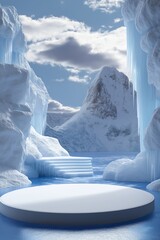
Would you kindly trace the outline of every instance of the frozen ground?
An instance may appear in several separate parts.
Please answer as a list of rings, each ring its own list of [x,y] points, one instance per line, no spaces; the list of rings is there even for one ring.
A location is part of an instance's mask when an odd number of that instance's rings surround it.
[[[110,240],[121,240],[119,239],[128,240],[159,240],[160,232],[159,224],[160,220],[160,197],[159,193],[153,193],[155,197],[155,210],[153,215],[144,219],[140,221],[130,223],[121,225],[110,226],[103,226],[100,228],[92,229],[58,229],[53,226],[43,228],[42,226],[25,224],[14,221],[6,218],[0,215],[0,228],[1,240],[9,240],[15,236],[17,240],[52,240],[50,239],[59,240],[97,240],[101,240],[105,239]],[[92,154],[86,153],[85,156],[90,156],[94,157],[93,163],[94,171],[94,176],[92,177],[81,178],[65,179],[60,178],[54,179],[48,178],[44,178],[33,180],[33,186],[40,185],[44,185],[54,183],[60,184],[63,183],[103,183],[116,184],[120,185],[129,186],[141,189],[146,189],[146,184],[139,183],[135,183],[113,182],[103,180],[102,177],[103,170],[107,163],[118,158],[129,157],[134,158],[135,154],[119,154],[115,155],[107,153],[94,153]],[[11,187],[7,189],[0,189],[0,195],[12,190]]]

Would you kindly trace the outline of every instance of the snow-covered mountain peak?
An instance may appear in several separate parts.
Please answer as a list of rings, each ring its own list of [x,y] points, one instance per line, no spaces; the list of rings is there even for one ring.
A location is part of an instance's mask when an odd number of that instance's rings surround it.
[[[114,84],[116,81],[120,81],[119,82],[124,84],[124,87],[126,87],[128,86],[125,86],[126,82],[128,83],[128,79],[124,73],[118,71],[116,68],[112,67],[104,66],[99,73],[96,78],[95,81],[99,81],[101,78],[103,82],[105,85],[106,81],[110,81],[109,80],[113,82]]]
[[[107,67],[103,67],[103,68],[96,78],[93,82],[89,90],[86,98],[84,104],[83,108],[90,111],[92,114],[97,116],[103,119],[109,117],[113,119],[117,118],[117,114],[121,114],[120,115],[124,112],[130,112],[130,109],[133,108],[133,102],[127,100],[133,98],[133,87],[131,83],[129,81],[126,75],[125,75],[114,68]]]
[[[105,77],[110,75],[115,74],[118,72],[116,68],[112,67],[104,66],[101,70],[98,75],[99,79],[101,76],[101,78],[105,78]]]
[[[84,151],[130,151],[138,150],[139,144],[137,121],[136,104],[136,96],[133,98],[133,86],[125,75],[114,68],[104,67],[92,83],[89,89],[83,105],[79,112],[62,125],[58,126],[53,129],[47,129],[46,134],[50,136],[54,136],[58,138],[63,147],[65,147],[69,152]]]

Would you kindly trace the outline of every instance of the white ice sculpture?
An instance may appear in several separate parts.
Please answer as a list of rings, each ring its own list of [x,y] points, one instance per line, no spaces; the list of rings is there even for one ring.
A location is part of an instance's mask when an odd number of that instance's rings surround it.
[[[159,109],[160,103],[160,29],[159,25],[160,19],[160,0],[144,0],[138,1],[126,0],[123,7],[122,12],[127,30],[127,42],[128,63],[133,84],[137,92],[137,99],[138,117],[141,148],[141,153],[133,160],[122,159],[112,163],[107,166],[104,173],[104,179],[109,179],[123,180],[130,181],[152,181],[160,178],[160,148],[159,144],[160,140],[160,107]]]

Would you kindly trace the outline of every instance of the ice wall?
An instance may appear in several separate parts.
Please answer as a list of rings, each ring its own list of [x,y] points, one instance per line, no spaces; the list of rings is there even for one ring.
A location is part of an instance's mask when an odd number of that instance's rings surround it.
[[[25,58],[26,44],[19,18],[15,8],[13,7],[0,7],[0,187],[27,184],[31,181],[21,172],[28,173],[28,165],[32,170],[34,167],[34,161],[44,156],[68,155],[67,151],[64,150],[56,139],[46,138],[42,135],[45,127],[49,96],[47,91],[41,79],[37,77]]]
[[[12,64],[0,64],[0,187],[8,186],[16,184],[26,184],[30,183],[29,179],[18,171],[22,170],[21,169],[23,164],[25,149],[25,143],[30,131],[32,113],[28,105],[22,103],[24,99],[28,92],[29,87],[29,83],[28,72],[24,69],[16,66]]]
[[[0,166],[4,168],[8,167],[19,170],[21,166],[23,160],[25,141],[29,133],[31,122],[31,118],[32,114],[30,108],[26,105],[22,104],[21,101],[26,94],[27,90],[29,86],[28,72],[23,69],[17,68],[16,66],[9,64],[4,65],[0,64],[0,140],[1,138],[0,145]]]
[[[29,84],[29,88],[28,92],[22,100],[25,105],[26,102],[30,106],[32,113],[32,117],[31,121],[34,128],[41,134],[44,130],[46,119],[46,115],[48,104],[48,100],[49,96],[44,84],[41,79],[37,77],[29,65],[25,58],[25,53],[27,46],[17,12],[14,7],[0,7],[0,50],[1,48],[0,55],[0,63],[5,64],[13,64],[22,68],[26,69],[28,72]]]
[[[144,146],[143,141],[145,134],[146,129],[151,119],[154,110],[158,105],[159,100],[158,97],[156,85],[157,79],[154,74],[150,73],[155,71],[152,66],[155,60],[150,59],[154,54],[154,45],[153,41],[148,39],[148,34],[153,31],[154,21],[152,20],[153,16],[152,16],[150,21],[148,20],[150,15],[145,8],[151,9],[152,4],[154,5],[156,1],[135,1],[127,0],[122,8],[122,12],[127,30],[127,46],[128,62],[128,66],[130,70],[130,75],[134,85],[134,87],[137,92],[137,103],[138,113],[139,127],[141,146],[141,150],[144,150]],[[156,42],[155,37],[154,40]]]
[[[160,178],[160,147],[158,143],[160,140],[160,120],[159,115],[160,107],[160,29],[159,25],[160,21],[160,0],[126,0],[122,9],[122,13],[127,29],[127,43],[128,63],[130,71],[130,75],[137,93],[137,99],[138,117],[140,138],[141,148],[141,152],[134,161],[124,159],[110,165],[106,169],[104,175],[105,178],[109,178],[122,180],[145,181],[151,181]]]

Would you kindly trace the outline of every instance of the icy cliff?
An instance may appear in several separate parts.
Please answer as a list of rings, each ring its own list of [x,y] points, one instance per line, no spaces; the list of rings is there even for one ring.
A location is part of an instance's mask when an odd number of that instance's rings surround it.
[[[7,185],[18,184],[20,180],[22,185],[23,184],[29,183],[29,179],[19,172],[22,167],[25,149],[25,142],[28,135],[31,123],[31,119],[32,115],[31,111],[28,105],[23,104],[22,101],[26,96],[27,91],[29,88],[29,84],[28,71],[22,68],[22,69],[11,64],[0,64],[0,140],[1,138],[0,145],[0,188]]]
[[[133,96],[133,87],[126,76],[122,73],[113,68],[104,67],[92,84],[88,92],[84,103],[79,112],[75,114],[72,118],[62,125],[52,129],[46,128],[46,134],[58,138],[62,146],[70,152],[85,151],[135,151],[139,149],[139,144],[136,109],[136,95]]]
[[[160,148],[159,144],[160,140],[160,113],[159,115],[160,110],[159,106],[160,100],[160,32],[159,24],[160,20],[160,1],[156,0],[144,0],[138,1],[126,0],[123,7],[122,12],[127,29],[128,53],[128,61],[130,69],[130,72],[134,87],[137,92],[137,101],[139,130],[140,132],[141,152],[134,161],[125,159],[119,160],[108,165],[104,173],[104,178],[108,179],[140,181],[151,181],[160,178]]]
[[[19,67],[25,69],[28,75],[28,82],[29,86],[28,89],[21,87],[21,91],[25,92],[25,96],[20,100],[24,104],[28,104],[32,112],[32,117],[31,122],[34,128],[40,133],[42,133],[44,129],[46,120],[46,113],[48,105],[48,94],[46,89],[41,79],[37,77],[26,60],[25,57],[26,46],[26,42],[22,30],[18,15],[14,7],[1,7],[0,10],[0,50],[1,48],[0,57],[0,64],[7,64],[14,65],[18,68]],[[8,76],[12,75],[8,70]],[[10,86],[10,92],[12,86]],[[14,96],[16,99],[16,94]],[[5,84],[2,86],[5,87]],[[13,84],[14,86],[14,81]]]
[[[49,98],[48,93],[41,79],[37,77],[29,65],[25,58],[26,44],[16,9],[13,7],[0,7],[0,84],[0,162],[0,187],[5,187],[5,186],[30,183],[29,179],[23,174],[21,172],[24,167],[24,161],[27,155],[26,161],[30,162],[31,156],[36,159],[40,156],[44,156],[44,148],[48,149],[48,145],[52,145],[52,150],[50,150],[50,154],[57,155],[69,155],[59,144],[58,141],[43,137],[43,141],[41,135],[44,131],[46,120],[46,114],[48,106],[48,100]],[[34,150],[35,145],[40,142],[43,142],[43,148],[39,148],[39,155]],[[34,132],[37,138],[33,140],[33,132]],[[26,151],[26,141],[30,147],[27,146],[27,154]]]

